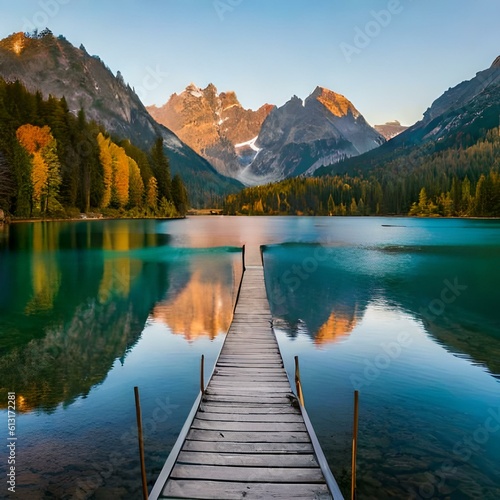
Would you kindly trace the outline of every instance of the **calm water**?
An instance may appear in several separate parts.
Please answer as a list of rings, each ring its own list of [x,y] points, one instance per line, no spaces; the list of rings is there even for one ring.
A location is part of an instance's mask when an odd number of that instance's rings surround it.
[[[140,477],[135,429],[134,384],[140,387],[144,422],[147,465],[151,488],[198,392],[200,354],[206,354],[208,376],[225,337],[241,269],[239,246],[265,244],[266,279],[277,334],[288,371],[296,354],[300,357],[306,406],[336,478],[344,486],[349,485],[353,390],[360,390],[359,498],[401,498],[500,499],[500,317],[498,313],[500,273],[500,223],[496,221],[433,220],[360,218],[254,218],[198,217],[180,221],[104,221],[16,225],[0,230],[0,410],[6,423],[7,391],[16,391],[19,414],[17,421],[17,498],[140,498]],[[5,477],[6,458],[0,459],[0,473]]]

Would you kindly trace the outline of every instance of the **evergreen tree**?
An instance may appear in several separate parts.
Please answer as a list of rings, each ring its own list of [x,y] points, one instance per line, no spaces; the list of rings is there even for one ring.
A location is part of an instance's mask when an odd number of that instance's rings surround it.
[[[172,194],[173,202],[177,211],[179,215],[183,216],[187,213],[188,205],[188,200],[187,191],[185,187],[179,174],[176,174],[172,181]]]
[[[158,205],[158,187],[157,182],[154,176],[149,179],[147,188],[146,199],[146,204],[148,209],[152,212],[156,212]]]
[[[164,152],[163,141],[162,137],[158,137],[153,146],[151,152],[151,164],[153,173],[156,178],[158,186],[158,193],[160,198],[165,197],[168,201],[172,201],[172,185],[169,161]]]

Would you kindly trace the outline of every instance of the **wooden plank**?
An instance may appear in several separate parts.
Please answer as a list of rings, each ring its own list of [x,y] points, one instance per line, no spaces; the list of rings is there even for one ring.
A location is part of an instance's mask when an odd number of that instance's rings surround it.
[[[291,392],[289,384],[283,383],[268,383],[263,382],[258,384],[239,385],[231,382],[227,383],[212,382],[206,392],[208,394],[240,394],[257,395],[262,394],[270,397],[274,394],[279,395],[286,394],[290,394]]]
[[[277,342],[271,339],[254,337],[250,341],[247,337],[243,337],[240,339],[234,336],[230,336],[232,337],[225,341],[225,348],[232,346],[237,346],[241,348],[251,346],[253,347],[256,346],[260,347],[265,346],[271,346],[276,347],[278,346]]]
[[[197,418],[201,420],[224,422],[226,421],[247,422],[269,422],[273,423],[288,422],[303,422],[302,418],[300,414],[287,413],[279,414],[274,413],[260,414],[250,414],[246,413],[242,414],[234,413],[222,413],[199,411],[197,414]]]
[[[310,441],[307,432],[240,432],[230,431],[224,432],[216,431],[191,429],[188,434],[187,439],[194,440],[216,442],[254,443],[271,443],[275,442],[282,443],[307,443]]]
[[[283,383],[287,383],[288,381],[287,377],[282,374],[271,373],[267,374],[263,373],[248,373],[244,374],[218,373],[217,376],[217,383],[232,383],[236,384],[245,382],[249,385],[254,385],[254,383],[265,383],[266,381],[270,382]],[[212,380],[212,382],[216,382]]]
[[[253,375],[242,376],[228,375],[217,374],[217,380],[212,380],[210,384],[211,387],[218,386],[238,386],[260,387],[260,384],[266,385],[271,384],[275,384],[279,385],[282,384],[287,385],[288,389],[290,389],[287,378],[285,376],[275,375],[259,375],[261,376]]]
[[[227,395],[219,394],[217,395],[212,395],[204,397],[203,400],[204,401],[231,403],[265,403],[286,404],[291,402],[288,398],[279,396],[277,397],[266,397],[258,395],[240,395]]]
[[[182,451],[179,455],[178,462],[183,464],[236,466],[253,467],[284,467],[317,468],[319,467],[314,454],[299,454],[295,455],[289,454],[244,454],[236,453],[232,454],[228,453],[216,453],[196,452]]]
[[[269,484],[207,481],[183,480],[172,480],[163,491],[164,498],[185,498],[207,500],[219,500],[223,499],[232,500],[239,500],[243,499],[248,500],[278,500],[309,499],[324,500],[332,498],[328,492],[326,485],[316,484]]]
[[[224,432],[227,431],[250,432],[306,432],[306,428],[304,423],[290,422],[258,422],[238,421],[234,422],[224,421],[209,421],[196,418],[192,423],[191,428],[194,429],[220,431]]]
[[[255,387],[256,384],[276,384],[288,384],[287,387],[290,388],[286,376],[277,374],[259,374],[261,375],[253,374],[241,375],[217,374],[216,378],[211,381],[210,385],[244,385]]]
[[[192,479],[226,481],[262,482],[293,483],[318,483],[325,482],[320,468],[279,468],[257,467],[241,467],[235,466],[231,467],[198,465],[189,465],[177,464],[172,471],[171,477],[175,479]]]
[[[274,379],[275,378],[284,379],[288,380],[286,375],[283,370],[284,369],[279,370],[271,368],[224,368],[216,368],[215,374],[218,378],[233,377],[236,379],[241,378],[250,379],[254,378],[258,380],[259,379],[269,377]]]
[[[211,452],[212,453],[259,453],[282,454],[295,454],[312,453],[314,450],[311,443],[307,442],[242,442],[205,441],[193,440],[187,439],[184,444],[183,451]]]
[[[243,346],[226,346],[224,353],[225,356],[236,355],[240,355],[250,356],[254,355],[256,357],[263,355],[269,356],[271,354],[275,355],[279,355],[279,351],[277,346],[268,347],[268,346],[261,347],[253,345],[247,345],[246,348]]]
[[[216,368],[228,368],[232,369],[237,368],[246,369],[244,368],[253,369],[267,369],[277,367],[283,368],[283,363],[274,363],[271,361],[273,360],[259,363],[256,361],[250,361],[246,363],[242,361],[236,360],[227,359],[221,361],[217,363]]]
[[[291,414],[289,413],[300,415],[300,411],[289,404],[290,405],[269,405],[261,404],[256,406],[252,406],[246,403],[238,404],[233,403],[230,405],[211,402],[205,402],[200,407],[200,412],[242,414],[259,415],[274,414],[278,415],[281,414]]]
[[[281,365],[282,363],[279,359],[277,354],[271,356],[263,354],[262,355],[256,354],[250,354],[246,356],[234,354],[224,354],[219,360],[217,364],[221,363],[230,362],[236,362],[241,363],[241,367],[247,364],[265,364],[273,366]]]
[[[284,368],[273,366],[263,368],[251,368],[253,367],[246,368],[242,367],[230,368],[216,368],[214,374],[242,374],[282,374],[286,376],[286,374],[283,369]]]

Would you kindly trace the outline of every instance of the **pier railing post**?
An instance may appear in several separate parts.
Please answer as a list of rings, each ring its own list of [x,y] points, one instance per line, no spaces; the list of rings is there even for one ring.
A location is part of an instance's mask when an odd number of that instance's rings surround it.
[[[203,396],[205,392],[204,373],[204,355],[201,355],[200,377],[200,389]]]
[[[245,265],[245,245],[243,245],[242,248],[242,267],[244,272],[246,268]]]
[[[356,469],[357,451],[358,429],[359,403],[359,391],[356,390],[354,393],[354,410],[353,429],[352,452],[352,466],[351,489],[351,500],[356,500]]]
[[[143,433],[142,424],[142,415],[141,411],[139,394],[139,390],[136,385],[134,388],[136,411],[136,415],[138,431],[138,438],[140,458],[141,470],[142,483],[143,499],[148,500],[148,494],[146,472],[145,464],[144,445]]]
[[[295,380],[297,395],[297,397],[301,405],[304,407],[304,400],[302,390],[300,375],[299,362],[298,356],[294,356],[295,364]]]

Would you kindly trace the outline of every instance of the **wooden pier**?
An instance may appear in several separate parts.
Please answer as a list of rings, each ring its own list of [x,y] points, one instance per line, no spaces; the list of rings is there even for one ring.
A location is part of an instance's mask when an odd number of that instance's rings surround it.
[[[204,392],[199,395],[175,445],[150,495],[149,499],[293,499],[344,499],[326,461],[306,412],[292,393],[290,384],[272,327],[272,319],[265,288],[264,273],[258,249],[252,249],[253,253],[248,255],[232,322],[211,378]]]

